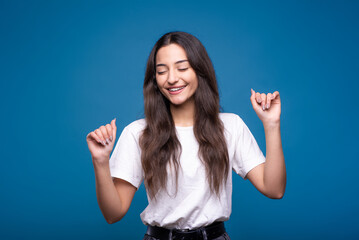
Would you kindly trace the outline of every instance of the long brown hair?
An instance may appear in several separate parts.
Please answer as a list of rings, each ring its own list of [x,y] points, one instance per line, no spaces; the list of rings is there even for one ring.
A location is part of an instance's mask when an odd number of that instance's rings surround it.
[[[165,98],[157,87],[156,78],[156,54],[161,47],[171,44],[177,44],[185,50],[190,65],[194,70],[197,76],[198,82],[198,87],[194,93],[195,109],[194,134],[199,144],[199,156],[206,169],[206,176],[212,192],[219,196],[221,187],[227,180],[229,169],[229,160],[227,146],[224,134],[224,127],[222,122],[219,117],[220,106],[219,103],[219,96],[215,72],[211,61],[204,47],[198,39],[192,35],[184,32],[169,32],[161,37],[154,46],[148,58],[143,88],[145,116],[147,124],[140,138],[140,145],[142,152],[141,159],[145,177],[145,185],[150,197],[155,197],[156,192],[166,188],[167,178],[167,167],[169,164],[174,167],[175,172],[176,186],[177,188],[178,170],[180,166],[179,159],[181,152],[181,145],[177,137],[175,126],[170,110],[170,102]]]

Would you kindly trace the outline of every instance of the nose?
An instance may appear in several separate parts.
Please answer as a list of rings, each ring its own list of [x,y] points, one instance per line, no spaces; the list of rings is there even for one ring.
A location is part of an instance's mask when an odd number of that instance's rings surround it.
[[[169,74],[168,77],[167,82],[172,85],[178,82],[179,80],[179,78],[176,72],[177,71],[171,70],[169,70]]]

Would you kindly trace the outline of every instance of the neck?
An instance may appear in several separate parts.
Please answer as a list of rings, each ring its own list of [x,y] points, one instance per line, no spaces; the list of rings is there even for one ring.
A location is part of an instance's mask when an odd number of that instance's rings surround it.
[[[171,104],[170,109],[175,126],[179,126],[183,127],[192,126],[194,125],[195,105],[193,100],[191,101],[189,101],[184,104],[180,105],[175,105]]]

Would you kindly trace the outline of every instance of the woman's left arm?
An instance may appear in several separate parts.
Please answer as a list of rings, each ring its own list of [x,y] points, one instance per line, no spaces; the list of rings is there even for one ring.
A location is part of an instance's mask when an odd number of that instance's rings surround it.
[[[286,185],[286,171],[284,157],[281,140],[280,129],[280,122],[281,104],[279,92],[277,90],[273,93],[263,94],[257,93],[251,89],[251,101],[253,108],[262,122],[264,127],[266,142],[266,159],[265,163],[259,165],[252,169],[246,176],[251,182],[261,193],[270,198],[279,199],[283,197]]]

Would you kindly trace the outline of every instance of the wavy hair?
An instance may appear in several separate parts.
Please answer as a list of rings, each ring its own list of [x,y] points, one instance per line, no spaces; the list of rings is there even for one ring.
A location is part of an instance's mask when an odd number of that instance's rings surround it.
[[[175,126],[170,110],[170,102],[163,96],[158,87],[156,81],[156,54],[160,48],[172,44],[177,44],[185,50],[190,65],[194,70],[197,76],[198,82],[198,86],[194,95],[195,109],[194,130],[194,134],[199,144],[199,151],[198,155],[205,167],[207,180],[209,184],[211,192],[216,194],[219,198],[220,189],[227,180],[229,169],[229,161],[227,145],[224,135],[224,127],[222,122],[219,117],[220,108],[218,88],[214,69],[211,61],[204,47],[198,39],[189,33],[181,32],[169,32],[161,37],[154,46],[148,58],[143,88],[146,126],[140,138],[140,146],[142,151],[141,158],[142,165],[145,177],[144,182],[148,193],[151,198],[161,189],[166,189],[167,180],[167,166],[169,165],[174,167],[176,186],[178,190],[178,171],[180,167],[179,159],[181,154],[181,145],[177,137]]]

